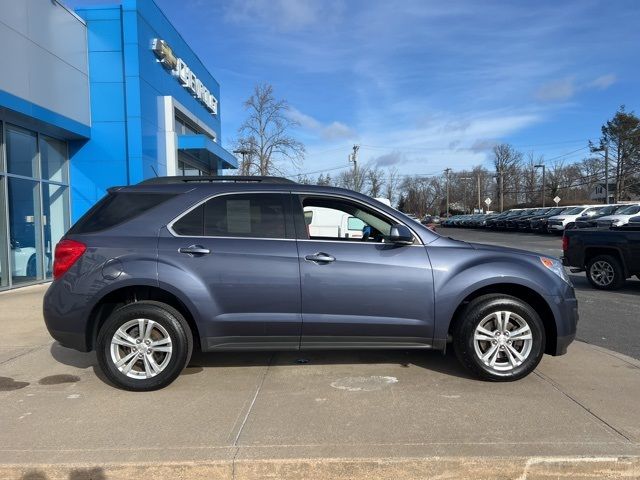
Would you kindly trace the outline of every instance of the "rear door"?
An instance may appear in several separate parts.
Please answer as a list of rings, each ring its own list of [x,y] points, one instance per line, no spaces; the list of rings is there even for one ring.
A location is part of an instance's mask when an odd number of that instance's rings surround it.
[[[161,282],[173,283],[172,272],[177,268],[193,281],[179,286],[195,301],[205,326],[205,332],[199,332],[205,339],[204,349],[298,349],[301,326],[300,282],[297,250],[290,208],[290,193],[256,192],[217,195],[191,209],[171,224],[159,240],[159,278]]]

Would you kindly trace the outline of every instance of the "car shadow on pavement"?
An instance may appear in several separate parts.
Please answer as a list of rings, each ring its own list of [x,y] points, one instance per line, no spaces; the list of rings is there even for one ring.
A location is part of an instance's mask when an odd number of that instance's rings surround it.
[[[395,365],[405,368],[417,367],[451,376],[477,381],[461,366],[450,347],[446,354],[433,350],[331,350],[256,352],[194,352],[189,366],[184,370],[183,375],[198,374],[205,369],[230,367],[257,366],[314,365]],[[57,341],[51,345],[50,352],[54,359],[60,363],[81,369],[91,368],[98,378],[108,385],[112,385],[99,369],[95,352],[84,353],[63,347]]]
[[[186,374],[197,373],[203,369],[210,368],[252,366],[275,366],[298,365],[302,367],[310,365],[393,365],[405,368],[417,367],[451,376],[472,380],[477,380],[461,366],[452,350],[448,349],[446,355],[439,351],[421,350],[328,350],[262,352],[228,352],[194,353],[189,366],[185,371]]]
[[[106,384],[113,386],[113,385],[102,372],[98,366],[96,355],[94,351],[90,352],[81,352],[64,347],[57,342],[53,342],[50,348],[50,353],[55,360],[63,364],[84,370],[91,368],[97,377]]]

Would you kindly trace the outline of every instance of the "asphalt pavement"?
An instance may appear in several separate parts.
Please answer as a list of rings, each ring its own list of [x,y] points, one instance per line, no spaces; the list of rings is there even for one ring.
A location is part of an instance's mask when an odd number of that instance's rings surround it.
[[[579,302],[580,319],[576,338],[584,342],[600,346],[640,360],[640,281],[634,278],[627,281],[626,286],[616,291],[602,291],[594,289],[588,282],[584,273],[569,273]],[[477,229],[447,228],[439,228],[438,233],[460,240],[474,242],[491,244],[522,249],[558,257],[563,254],[560,235],[513,232],[501,232]]]

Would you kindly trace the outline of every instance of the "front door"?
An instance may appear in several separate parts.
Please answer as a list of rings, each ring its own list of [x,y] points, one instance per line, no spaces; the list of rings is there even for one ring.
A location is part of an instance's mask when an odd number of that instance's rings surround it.
[[[205,330],[200,332],[205,350],[233,349],[298,349],[301,330],[300,282],[297,250],[290,210],[290,193],[262,193],[228,194],[216,196],[189,211],[162,233],[159,240],[159,280],[163,283],[181,282],[180,289],[188,293],[194,304]]]
[[[316,195],[301,195],[293,200],[297,226],[302,298],[302,349],[314,348],[423,347],[431,345],[434,331],[434,312],[432,271],[425,247],[416,238],[414,245],[401,246],[383,242],[393,224],[398,222],[385,214],[356,200],[339,197]],[[335,219],[348,215],[360,219],[364,225],[362,238],[344,237],[328,228],[314,235],[314,229],[299,227],[305,217],[303,210],[312,211],[318,208],[335,210]],[[312,215],[306,214],[306,223],[312,225]]]

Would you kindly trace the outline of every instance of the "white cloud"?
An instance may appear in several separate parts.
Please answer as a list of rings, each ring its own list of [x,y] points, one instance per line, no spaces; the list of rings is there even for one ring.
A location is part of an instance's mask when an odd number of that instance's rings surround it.
[[[563,79],[551,81],[541,86],[536,92],[536,99],[543,101],[562,101],[569,100],[576,92],[576,87],[573,78],[568,77]]]
[[[293,120],[299,123],[301,127],[318,135],[324,140],[330,140],[351,139],[356,137],[355,131],[344,123],[338,121],[334,121],[328,124],[324,124],[311,116],[304,113],[294,108],[290,108],[287,115]]]
[[[616,82],[617,78],[615,74],[611,73],[600,76],[589,82],[577,84],[574,77],[568,77],[561,79],[552,81],[545,84],[538,88],[535,95],[538,100],[546,102],[561,101],[565,101],[570,99],[578,93],[589,90],[594,89],[604,90],[608,88]]]
[[[248,23],[256,25],[256,28],[266,27],[282,31],[299,31],[320,25],[330,19],[335,19],[345,9],[341,0],[335,0],[324,2],[309,0],[234,0],[227,3],[224,16],[225,20],[236,23]],[[255,24],[261,24],[259,27]]]
[[[606,89],[612,85],[618,80],[615,74],[610,73],[605,75],[600,76],[593,80],[589,85],[591,87],[603,90]]]

